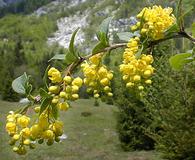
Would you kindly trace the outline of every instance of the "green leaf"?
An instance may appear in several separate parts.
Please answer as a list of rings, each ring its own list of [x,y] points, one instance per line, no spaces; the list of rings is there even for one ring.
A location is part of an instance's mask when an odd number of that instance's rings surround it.
[[[39,115],[40,114],[49,106],[51,102],[51,98],[47,98],[43,99],[43,100],[41,104],[40,111]]]
[[[117,37],[118,36],[120,40],[128,42],[130,39],[131,38],[135,35],[134,34],[130,32],[120,32],[122,33],[117,33]]]
[[[112,17],[107,17],[109,18],[104,19],[100,25],[99,32],[107,34],[105,35],[107,36],[109,28],[109,25],[112,19]]]
[[[53,56],[48,62],[52,61],[53,60],[64,60],[65,59],[65,55],[63,54],[57,54]]]
[[[167,36],[171,34],[179,31],[179,28],[177,24],[176,23],[171,26],[166,30],[165,30],[164,34],[166,35],[164,36]]]
[[[99,30],[97,33],[97,37],[99,41],[101,41],[106,44],[110,43],[107,41],[109,41],[108,38],[109,25],[112,19],[112,17],[107,17],[109,18],[104,19],[100,25]]]
[[[31,84],[27,84],[26,91],[27,95],[29,95],[31,93],[32,89],[32,85]]]
[[[52,106],[52,114],[55,119],[59,118],[58,117],[58,110],[56,105],[52,105],[51,108]]]
[[[92,52],[92,54],[96,54],[96,53],[100,52],[108,46],[104,43],[100,41],[93,49]]]
[[[12,82],[12,87],[14,91],[20,94],[26,94],[26,86],[28,79],[28,77],[26,73],[24,73],[24,74],[17,78]]]
[[[144,45],[142,45],[142,46],[135,55],[135,56],[137,59],[140,58],[141,55],[144,48]]]
[[[44,98],[51,98],[51,95],[47,93],[49,92],[46,91],[42,88],[40,88],[39,92],[41,97]]]
[[[75,37],[77,33],[80,28],[77,28],[73,33],[70,41],[69,48],[70,53],[74,54],[73,55],[77,57],[77,55],[75,53],[75,49],[74,45]]]
[[[192,36],[195,37],[195,21],[192,25]]]
[[[47,89],[48,87],[48,70],[50,69],[50,65],[48,65],[45,71],[43,78],[43,80],[46,86]]]
[[[75,57],[73,53],[69,52],[67,52],[65,56],[65,63],[68,64],[69,64],[77,60],[78,58],[79,57]]]
[[[182,0],[178,0],[177,6],[176,9],[176,19],[178,20],[181,14],[181,12]]]
[[[189,6],[191,7],[187,8],[187,10],[179,16],[179,20],[185,19],[184,18],[185,16],[191,12],[194,8],[193,6]]]
[[[195,59],[193,58],[191,53],[179,53],[181,54],[177,54],[171,57],[170,57],[169,61],[172,68],[176,70],[181,70],[184,66],[184,65],[193,61]]]

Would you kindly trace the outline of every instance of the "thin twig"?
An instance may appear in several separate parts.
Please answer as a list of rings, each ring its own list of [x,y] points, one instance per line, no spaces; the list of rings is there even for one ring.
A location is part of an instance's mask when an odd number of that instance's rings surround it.
[[[172,35],[172,36],[164,38],[165,39],[154,40],[156,41],[151,41],[148,47],[150,48],[151,47],[165,41],[171,39],[182,38],[186,38],[193,42],[194,44],[195,42],[195,38],[188,34],[184,31],[180,32],[177,33]]]
[[[104,53],[109,52],[115,49],[124,47],[128,44],[126,43],[121,43],[119,44],[114,44],[110,46],[103,49],[102,50],[92,54],[88,55],[84,57],[80,57],[80,59],[75,62],[73,62],[67,70],[68,73],[70,73],[78,66],[84,61],[95,55],[100,53]]]
[[[66,71],[67,74],[69,74],[76,68],[84,61],[95,55],[100,53],[104,53],[109,52],[115,49],[124,47],[128,44],[126,43],[120,43],[118,44],[114,44],[110,46],[103,49],[102,50],[92,54],[88,55],[84,57],[81,57],[76,61],[69,65],[68,69]],[[150,42],[148,46],[148,48],[152,48],[156,45],[160,43],[171,39],[180,38],[185,38],[193,42],[194,44],[195,42],[195,38],[188,34],[184,31],[179,31],[181,32],[178,32],[169,37],[166,37],[166,38],[153,41]]]

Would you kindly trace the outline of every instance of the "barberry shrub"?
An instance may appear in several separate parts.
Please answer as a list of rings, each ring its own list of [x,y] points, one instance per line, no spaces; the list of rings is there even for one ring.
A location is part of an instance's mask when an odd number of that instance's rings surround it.
[[[129,127],[133,128],[127,136],[123,136],[123,141],[133,141],[130,145],[132,148],[149,149],[153,147],[154,142],[144,131],[151,122],[151,118],[148,114],[145,106],[142,101],[143,97],[147,94],[147,88],[152,85],[152,76],[154,75],[155,69],[152,64],[154,59],[153,54],[154,46],[166,40],[180,37],[184,37],[193,42],[195,39],[184,30],[183,21],[184,16],[181,11],[181,3],[179,3],[177,18],[174,16],[172,8],[162,8],[161,6],[145,7],[137,16],[136,24],[131,27],[131,33],[127,32],[118,34],[119,38],[127,43],[110,44],[108,31],[110,22],[112,18],[108,18],[103,21],[97,34],[98,42],[89,55],[84,55],[77,50],[74,45],[74,40],[79,28],[74,31],[70,41],[69,48],[65,54],[55,55],[52,59],[62,60],[66,65],[66,69],[60,70],[52,66],[48,66],[45,72],[44,78],[45,86],[39,90],[39,96],[32,96],[32,86],[29,80],[30,76],[25,73],[21,76],[15,79],[12,84],[13,89],[18,93],[22,94],[29,99],[29,103],[23,108],[16,111],[10,111],[7,117],[6,130],[10,137],[10,143],[13,147],[13,151],[21,155],[26,154],[27,148],[34,149],[36,143],[42,143],[46,142],[47,145],[51,145],[55,142],[60,142],[60,137],[63,133],[63,123],[59,117],[59,111],[67,111],[70,107],[69,103],[78,99],[80,89],[84,84],[88,93],[97,99],[103,96],[113,97],[113,92],[112,83],[114,76],[113,71],[103,64],[103,58],[106,53],[110,53],[114,49],[121,47],[126,47],[123,53],[122,63],[119,67],[120,74],[124,83],[123,83],[129,92],[123,93],[126,98],[132,99],[129,105],[125,98],[122,106],[129,107],[124,109],[125,112],[130,112],[128,121],[123,124],[122,128],[125,129]],[[194,61],[193,52],[177,55],[170,59],[171,65],[177,69],[181,68],[187,63]],[[74,75],[75,70],[81,65],[82,76],[78,76]],[[33,108],[35,116],[27,111]],[[126,125],[128,123],[133,126]],[[123,118],[122,121],[127,119]]]

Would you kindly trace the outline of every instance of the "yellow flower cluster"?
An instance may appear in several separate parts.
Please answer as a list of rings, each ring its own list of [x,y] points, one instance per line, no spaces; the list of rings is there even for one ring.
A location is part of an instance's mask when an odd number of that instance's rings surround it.
[[[84,74],[84,84],[88,87],[87,92],[93,93],[93,94],[95,98],[99,98],[101,94],[105,93],[107,95],[111,97],[113,95],[111,91],[111,86],[110,88],[112,77],[113,79],[113,75],[112,71],[108,70],[106,66],[102,65],[101,60],[102,55],[100,54],[96,54],[89,59],[89,62],[85,61],[81,66]]]
[[[12,137],[10,141],[10,145],[18,145],[16,144],[17,142],[19,143],[18,146],[14,146],[13,149],[13,151],[17,152],[17,153],[22,155],[26,153],[26,149],[25,146],[29,146],[30,148],[34,148],[34,145],[31,140],[30,134],[30,130],[29,126],[30,122],[30,118],[24,115],[18,114],[13,113],[15,112],[10,112],[10,113],[7,117],[6,130],[11,137]]]
[[[49,94],[51,94],[53,98],[52,101],[52,103],[56,105],[58,108],[58,109],[66,111],[69,107],[69,105],[67,102],[67,100],[75,100],[79,98],[78,92],[80,88],[81,87],[83,82],[81,78],[80,77],[74,78],[73,78],[69,76],[64,76],[62,79],[61,73],[56,69],[52,67],[48,72],[48,76],[52,75],[52,77],[48,77],[51,79],[52,83],[54,83],[58,82],[59,84],[52,85],[48,88]]]
[[[47,141],[47,145],[50,145],[54,143],[54,141],[59,142],[60,140],[59,135],[60,137],[63,133],[63,124],[61,121],[55,120],[53,119],[51,114],[47,114],[50,113],[49,108],[42,113],[34,124],[30,127],[30,118],[25,115],[20,114],[16,114],[12,112],[7,116],[6,131],[7,131],[11,138],[10,143],[10,145],[14,145],[13,150],[15,152],[21,155],[22,155],[26,154],[27,150],[26,149],[27,145],[30,149],[34,149],[36,141],[37,139],[39,143],[43,143],[44,139],[48,140]]]
[[[63,133],[63,123],[62,121],[54,120],[52,117],[52,113],[51,115],[49,109],[47,109],[39,116],[38,120],[35,124],[34,123],[30,129],[31,139],[35,140],[38,139],[38,143],[43,143],[44,139],[48,140],[47,141],[47,145],[51,145],[55,142],[53,141],[59,142],[60,138],[58,137],[61,136]]]
[[[142,35],[146,35],[151,37],[152,39],[156,40],[160,39],[164,37],[164,32],[171,26],[176,22],[176,19],[172,13],[172,8],[163,8],[160,6],[154,6],[151,8],[150,6],[149,8],[145,7],[137,16],[138,20],[139,19],[141,20],[137,22],[138,23],[130,28],[133,30],[137,30],[139,29]]]
[[[28,116],[20,114],[16,114],[12,111],[7,117],[6,130],[11,137],[10,145],[16,145],[13,147],[13,151],[21,155],[25,154],[27,152],[26,147],[27,146],[32,149],[35,148],[36,141],[41,144],[46,140],[48,145],[53,145],[54,141],[59,142],[60,140],[59,136],[63,135],[63,122],[57,120],[53,114],[53,109],[66,111],[70,107],[66,100],[75,100],[79,98],[78,92],[80,87],[81,87],[83,82],[80,77],[74,78],[67,76],[62,77],[61,73],[55,67],[51,67],[48,72],[49,79],[51,80],[51,85],[48,89],[48,93],[51,97],[50,103],[46,107],[45,105],[45,110],[40,112],[41,109],[40,106],[34,106],[34,110],[38,117],[38,118],[32,121],[35,122],[30,125],[30,119]]]
[[[152,82],[150,79],[150,78],[154,71],[154,69],[151,65],[153,61],[153,59],[152,55],[147,55],[143,54],[139,57],[136,57],[136,53],[138,52],[139,46],[139,38],[137,37],[133,38],[131,38],[123,55],[123,64],[120,65],[120,73],[121,71],[123,75],[123,79],[126,83],[126,87],[128,88],[132,88],[140,90],[143,90],[144,88],[144,84],[151,84]]]

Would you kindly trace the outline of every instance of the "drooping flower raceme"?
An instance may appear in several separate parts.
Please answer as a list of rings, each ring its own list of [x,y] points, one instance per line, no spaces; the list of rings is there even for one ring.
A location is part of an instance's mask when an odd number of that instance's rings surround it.
[[[136,25],[132,26],[132,30],[140,30],[140,32],[142,35],[143,36],[148,36],[152,38],[153,40],[157,40],[163,38],[164,36],[164,32],[176,22],[176,19],[174,15],[172,14],[173,10],[172,8],[163,8],[160,6],[153,6],[152,8],[150,7],[145,7],[137,16],[137,18],[141,21],[138,21]]]
[[[11,138],[10,145],[14,145],[13,151],[21,155],[26,154],[28,146],[31,149],[35,148],[35,143],[37,142],[41,144],[46,140],[47,145],[53,145],[54,141],[59,142],[60,140],[59,136],[63,135],[63,122],[58,120],[54,113],[59,110],[66,111],[68,110],[69,106],[68,100],[75,100],[79,98],[78,92],[80,87],[81,87],[83,82],[80,77],[73,78],[70,76],[62,76],[61,72],[57,68],[51,67],[48,72],[48,77],[51,81],[51,82],[48,88],[48,93],[49,99],[46,100],[50,101],[41,109],[41,107],[36,105],[34,109],[37,119],[36,117],[32,122],[29,116],[23,115],[26,113],[17,113],[11,112],[7,117],[6,130]]]
[[[131,38],[123,55],[123,64],[120,65],[120,71],[123,75],[123,79],[126,83],[126,87],[129,88],[131,88],[139,90],[143,90],[145,84],[151,84],[152,82],[150,78],[153,75],[154,69],[151,65],[153,61],[153,59],[152,55],[148,55],[142,54],[141,56],[135,55],[138,53],[140,44],[140,39],[137,37],[133,38]]]
[[[111,70],[108,70],[106,66],[104,65],[102,65],[101,60],[102,55],[100,54],[99,54],[92,56],[89,60],[89,62],[85,61],[81,66],[84,74],[84,84],[88,87],[87,91],[93,93],[94,97],[97,98],[104,93],[109,96],[113,96],[110,85],[111,85],[111,81],[113,77],[113,74]]]

